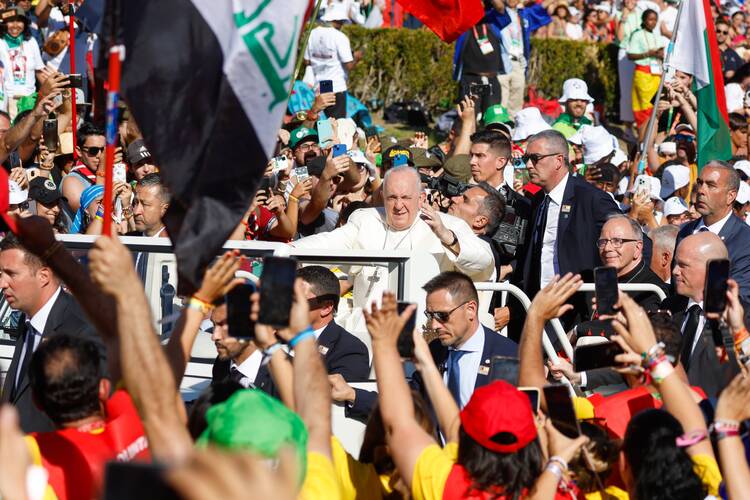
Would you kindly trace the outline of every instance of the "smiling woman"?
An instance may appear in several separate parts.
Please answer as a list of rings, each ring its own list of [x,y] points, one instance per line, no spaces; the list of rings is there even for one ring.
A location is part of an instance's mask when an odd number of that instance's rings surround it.
[[[2,39],[0,39],[0,60],[5,68],[6,74],[4,80],[0,85],[4,85],[8,100],[7,102],[0,102],[0,109],[7,109],[13,119],[16,115],[18,100],[35,92],[37,80],[37,72],[41,71],[44,66],[38,44],[31,36],[28,16],[23,8],[17,6],[2,11],[1,18],[4,26]],[[10,79],[6,73],[11,72]]]

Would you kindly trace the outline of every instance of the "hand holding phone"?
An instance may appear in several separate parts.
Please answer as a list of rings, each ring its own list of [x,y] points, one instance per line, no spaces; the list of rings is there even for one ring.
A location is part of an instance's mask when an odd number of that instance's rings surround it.
[[[398,338],[397,345],[400,356],[404,359],[413,359],[415,347],[413,334],[416,324],[416,308],[415,308],[401,331]],[[410,306],[414,304],[407,302],[397,301],[397,312],[399,316]]]
[[[704,294],[704,312],[722,314],[726,308],[728,283],[730,263],[728,259],[711,259],[706,264],[706,276]]]
[[[519,370],[519,360],[517,357],[501,356],[493,356],[491,362],[490,372],[489,376],[491,381],[501,380],[505,381],[514,386],[518,386]]]
[[[293,301],[297,264],[296,259],[279,257],[266,257],[263,261],[263,269],[261,277],[260,296],[260,310],[258,319],[259,323],[280,328],[289,327],[289,317]]]
[[[618,297],[619,291],[617,283],[617,268],[606,266],[594,268],[596,307],[599,315],[612,315],[616,313],[616,305],[618,301]],[[611,245],[611,241],[606,243]]]
[[[332,80],[321,80],[319,84],[320,92],[320,94],[331,93],[333,93],[333,84]]]
[[[576,417],[575,411],[569,390],[564,384],[552,384],[544,387],[543,391],[546,403],[547,412],[555,428],[565,436],[572,439],[579,437],[581,433],[579,423]]]
[[[336,144],[333,146],[332,153],[332,157],[335,158],[339,156],[345,155],[347,151],[347,146],[344,144]]]
[[[242,284],[234,287],[225,297],[225,303],[227,307],[227,319],[229,336],[240,339],[247,340],[252,340],[254,337],[254,326],[250,318],[251,310],[251,296],[255,291],[255,286],[252,284]]]
[[[602,342],[604,343],[576,346],[574,354],[574,370],[579,373],[589,370],[608,367],[612,367],[618,364],[615,360],[616,356],[624,352],[617,342]]]

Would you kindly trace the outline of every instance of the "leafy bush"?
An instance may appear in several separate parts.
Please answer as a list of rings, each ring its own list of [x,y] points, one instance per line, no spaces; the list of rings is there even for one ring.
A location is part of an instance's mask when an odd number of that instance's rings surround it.
[[[371,30],[356,26],[348,26],[343,29],[351,40],[353,50],[364,49],[363,61],[353,69],[350,75],[349,90],[364,102],[377,98],[387,103],[402,100],[418,100],[431,109],[445,108],[453,102],[457,94],[457,84],[452,79],[453,45],[445,44],[428,29],[381,29]],[[532,39],[532,51],[528,75],[528,83],[535,86],[542,95],[548,98],[559,97],[564,79],[575,77],[583,78],[588,84],[592,96],[606,105],[607,109],[613,109],[617,92],[617,72],[616,47],[610,45],[548,39]]]

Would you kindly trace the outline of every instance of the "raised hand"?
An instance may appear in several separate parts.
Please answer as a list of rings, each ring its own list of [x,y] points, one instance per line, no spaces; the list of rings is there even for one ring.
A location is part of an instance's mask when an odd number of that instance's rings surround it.
[[[583,282],[580,275],[569,273],[562,277],[555,276],[546,287],[538,292],[532,302],[528,312],[529,315],[534,314],[546,321],[559,317],[573,309],[572,305],[566,303],[569,298],[576,292]]]

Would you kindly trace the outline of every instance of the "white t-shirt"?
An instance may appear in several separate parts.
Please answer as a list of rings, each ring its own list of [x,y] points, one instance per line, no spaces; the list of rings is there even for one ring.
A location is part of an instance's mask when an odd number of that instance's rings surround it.
[[[566,22],[565,32],[568,38],[572,40],[581,40],[583,37],[583,31],[582,26],[578,23]]]
[[[342,64],[353,62],[353,55],[348,37],[340,31],[331,27],[318,27],[312,30],[304,58],[309,61],[315,76],[316,84],[323,80],[331,80],[333,84],[333,92],[340,92],[347,91],[347,74]]]
[[[664,26],[669,32],[673,31],[677,17],[678,9],[670,5],[664,10],[660,12],[659,16],[660,24]]]
[[[31,38],[22,42],[21,46],[11,49],[9,48],[7,43],[4,39],[0,39],[0,55],[5,68],[3,74],[7,93],[9,97],[17,97],[30,95],[36,91],[36,71],[42,70],[44,66],[39,47],[35,39]]]

